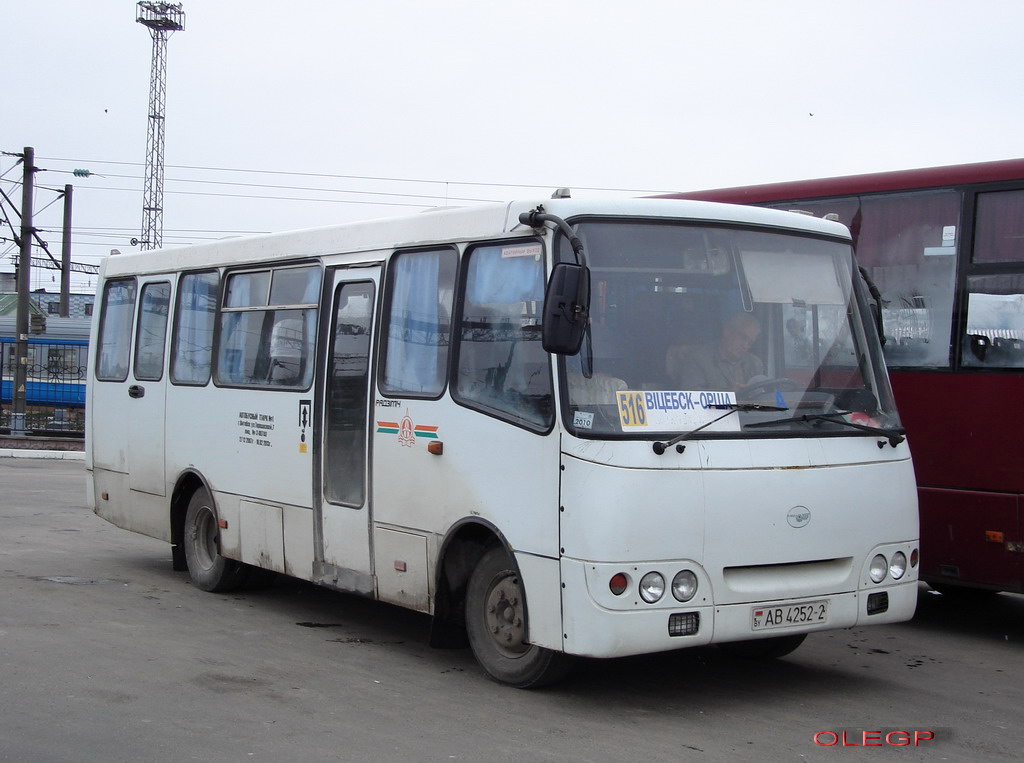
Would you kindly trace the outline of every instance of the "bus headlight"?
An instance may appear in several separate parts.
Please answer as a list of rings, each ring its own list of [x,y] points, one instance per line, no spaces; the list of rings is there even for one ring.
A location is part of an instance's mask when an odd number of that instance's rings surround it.
[[[665,590],[665,579],[659,572],[649,572],[641,578],[639,587],[641,598],[648,603],[654,603],[660,600],[664,594]]]
[[[684,570],[677,573],[674,577],[672,583],[672,593],[675,599],[681,602],[686,602],[693,598],[697,590],[698,582],[696,575],[692,572],[688,570]]]
[[[882,582],[885,578],[888,572],[888,563],[885,557],[881,554],[877,554],[872,560],[869,570],[869,574],[872,581],[876,583]]]
[[[907,569],[907,558],[903,552],[898,551],[894,554],[890,563],[889,570],[891,575],[894,580],[898,580],[902,578]]]

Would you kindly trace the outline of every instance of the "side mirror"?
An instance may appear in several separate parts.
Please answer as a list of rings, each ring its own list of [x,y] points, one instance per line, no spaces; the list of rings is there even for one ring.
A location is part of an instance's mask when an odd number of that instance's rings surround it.
[[[588,325],[590,301],[590,273],[586,266],[569,263],[557,263],[554,268],[546,288],[543,313],[542,344],[545,351],[555,354],[574,355],[578,353]]]

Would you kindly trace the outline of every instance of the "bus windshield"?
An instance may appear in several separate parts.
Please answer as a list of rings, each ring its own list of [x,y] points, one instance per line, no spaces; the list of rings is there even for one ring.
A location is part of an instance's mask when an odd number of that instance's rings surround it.
[[[582,221],[577,232],[584,243],[591,272],[591,323],[579,354],[562,359],[562,399],[567,427],[578,436],[647,439],[699,430],[702,436],[863,435],[871,430],[899,426],[867,300],[847,242],[765,229],[745,229],[667,222]],[[573,256],[563,238],[557,254],[565,261]]]

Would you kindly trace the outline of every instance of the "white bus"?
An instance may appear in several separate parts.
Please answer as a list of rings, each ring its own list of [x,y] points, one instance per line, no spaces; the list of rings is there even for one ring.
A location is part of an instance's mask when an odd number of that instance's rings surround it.
[[[781,656],[814,631],[907,620],[915,612],[919,527],[913,468],[890,392],[875,323],[878,310],[855,264],[847,229],[836,223],[770,210],[675,200],[584,201],[560,199],[429,211],[413,216],[108,257],[101,270],[100,303],[90,345],[86,455],[94,511],[115,525],[173,543],[173,564],[203,590],[223,591],[281,573],[433,615],[432,645],[469,647],[491,678],[518,687],[540,686],[564,676],[573,656],[615,657],[717,643],[748,656]]]

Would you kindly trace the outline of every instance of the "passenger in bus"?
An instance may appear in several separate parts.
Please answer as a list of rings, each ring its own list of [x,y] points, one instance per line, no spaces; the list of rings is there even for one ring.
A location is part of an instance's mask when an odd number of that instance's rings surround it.
[[[674,380],[681,390],[722,390],[737,391],[763,375],[764,367],[761,359],[750,351],[760,335],[761,328],[757,319],[751,313],[737,313],[728,319],[723,326],[718,342],[689,348],[670,347],[667,362],[670,372],[676,371]]]

